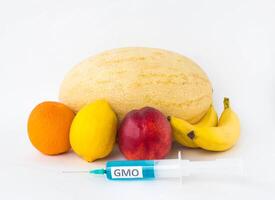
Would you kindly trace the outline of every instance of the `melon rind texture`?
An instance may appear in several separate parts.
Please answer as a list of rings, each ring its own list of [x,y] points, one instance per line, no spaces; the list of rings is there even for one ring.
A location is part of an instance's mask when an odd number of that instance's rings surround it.
[[[147,106],[153,107],[161,111],[167,116],[175,116],[186,120],[192,123],[198,122],[207,111],[212,103],[212,86],[207,76],[204,72],[198,65],[188,58],[179,54],[165,50],[152,48],[134,47],[129,47],[110,50],[89,58],[74,67],[65,77],[61,85],[59,99],[76,112],[89,103],[99,99],[104,99],[108,101],[117,114],[120,120],[124,117],[127,112]]]

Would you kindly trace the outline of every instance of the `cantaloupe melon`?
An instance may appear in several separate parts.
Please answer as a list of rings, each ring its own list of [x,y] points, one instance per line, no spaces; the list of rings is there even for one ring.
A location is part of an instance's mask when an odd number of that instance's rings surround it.
[[[198,122],[205,113],[206,113],[212,102],[212,89],[211,84],[207,76],[204,72],[198,65],[188,58],[179,54],[169,51],[160,49],[136,47],[109,50],[85,60],[73,68],[66,76],[60,88],[60,100],[65,104],[75,111],[77,111],[85,105],[98,99],[104,99],[109,102],[118,115],[121,120],[125,114],[133,109],[138,109],[145,106],[150,106],[158,109],[166,115],[170,115],[182,118],[192,123]]]

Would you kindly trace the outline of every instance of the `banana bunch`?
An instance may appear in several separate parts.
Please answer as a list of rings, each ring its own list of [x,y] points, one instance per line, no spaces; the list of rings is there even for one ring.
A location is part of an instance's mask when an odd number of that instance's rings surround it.
[[[168,118],[171,124],[173,131],[173,135],[176,141],[184,146],[192,148],[201,148],[206,150],[215,151],[225,151],[231,148],[237,141],[240,135],[240,123],[239,119],[237,115],[230,107],[230,103],[228,98],[224,98],[224,110],[219,120],[216,112],[213,106],[211,106],[206,114],[199,123],[193,125],[182,119],[176,117],[170,116]]]

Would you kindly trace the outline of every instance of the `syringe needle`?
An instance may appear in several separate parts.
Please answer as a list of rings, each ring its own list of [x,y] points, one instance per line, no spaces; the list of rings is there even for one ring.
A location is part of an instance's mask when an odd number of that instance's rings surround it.
[[[94,170],[84,171],[80,170],[82,171],[62,171],[62,173],[83,173],[98,174],[105,174],[106,172],[106,170],[104,169],[92,169]]]
[[[62,173],[89,173],[91,171],[62,171]]]

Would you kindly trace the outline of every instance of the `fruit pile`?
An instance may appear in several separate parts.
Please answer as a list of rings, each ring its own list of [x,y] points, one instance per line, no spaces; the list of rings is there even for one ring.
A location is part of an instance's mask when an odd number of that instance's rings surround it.
[[[120,150],[126,159],[135,160],[161,159],[166,157],[171,150],[173,139],[185,147],[194,148],[200,148],[212,151],[224,151],[230,149],[238,140],[240,133],[240,123],[236,113],[231,109],[228,97],[224,99],[224,110],[219,120],[216,112],[212,104],[212,90],[210,82],[204,72],[191,60],[178,54],[160,49],[140,48],[124,48],[108,51],[90,58],[74,68],[65,78],[61,86],[60,95],[61,102],[44,102],[36,106],[31,113],[28,122],[28,135],[33,146],[41,152],[48,155],[55,155],[67,152],[71,149],[82,158],[89,162],[108,156],[117,142]]]

